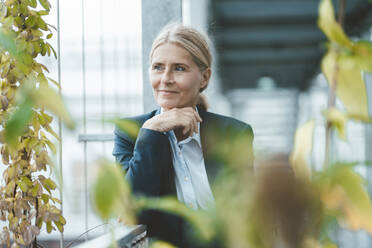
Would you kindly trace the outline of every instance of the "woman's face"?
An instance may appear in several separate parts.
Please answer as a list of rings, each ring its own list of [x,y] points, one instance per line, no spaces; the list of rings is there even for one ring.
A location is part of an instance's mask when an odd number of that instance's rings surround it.
[[[154,92],[154,96],[159,106],[161,106],[165,111],[174,108],[191,107],[195,107],[199,95],[200,89],[206,87],[210,76],[210,70],[209,68],[202,72],[201,72],[196,64],[193,60],[191,54],[186,50],[180,46],[172,43],[164,43],[155,49],[152,58],[150,72],[150,81]]]

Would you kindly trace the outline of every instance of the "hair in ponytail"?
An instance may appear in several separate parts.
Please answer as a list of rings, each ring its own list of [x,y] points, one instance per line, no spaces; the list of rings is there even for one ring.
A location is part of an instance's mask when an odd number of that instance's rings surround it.
[[[209,106],[209,104],[208,104],[206,96],[204,94],[200,93],[199,96],[198,100],[197,105],[201,110],[206,111],[208,110]]]

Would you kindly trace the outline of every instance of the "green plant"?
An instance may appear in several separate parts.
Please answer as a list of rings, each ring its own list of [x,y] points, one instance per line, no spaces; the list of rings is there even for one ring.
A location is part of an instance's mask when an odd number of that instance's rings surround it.
[[[14,246],[23,245],[30,247],[37,247],[37,237],[44,223],[48,233],[57,228],[61,233],[66,222],[57,206],[61,202],[51,194],[57,187],[56,183],[49,177],[44,176],[42,171],[51,172],[53,168],[51,155],[57,152],[51,138],[60,139],[51,127],[53,117],[46,111],[48,110],[59,116],[66,122],[68,126],[73,127],[73,123],[65,108],[59,95],[54,88],[59,87],[59,83],[45,75],[49,72],[46,66],[37,61],[38,57],[54,54],[56,58],[56,53],[48,41],[53,35],[51,28],[53,27],[44,21],[43,17],[49,14],[51,6],[48,0],[7,0],[0,3],[0,91],[0,122],[1,128],[0,135],[2,163],[5,168],[3,175],[3,182],[0,188],[0,219],[8,223],[1,233],[0,243],[9,246],[13,239]],[[38,2],[42,8],[37,8]]]

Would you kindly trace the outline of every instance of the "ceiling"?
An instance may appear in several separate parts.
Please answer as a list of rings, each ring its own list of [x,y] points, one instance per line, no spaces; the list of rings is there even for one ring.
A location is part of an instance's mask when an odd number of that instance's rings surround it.
[[[297,88],[303,90],[307,88],[312,77],[319,72],[319,66],[321,58],[325,51],[325,45],[326,38],[316,25],[318,14],[319,0],[215,0],[211,0],[211,10],[209,18],[209,29],[215,44],[218,56],[218,71],[221,77],[224,91],[239,88],[255,88],[263,78],[271,78],[277,87],[290,88]],[[372,3],[367,0],[346,0],[345,30],[347,34],[353,36],[360,35],[372,26]],[[336,12],[338,8],[338,1],[334,1]]]

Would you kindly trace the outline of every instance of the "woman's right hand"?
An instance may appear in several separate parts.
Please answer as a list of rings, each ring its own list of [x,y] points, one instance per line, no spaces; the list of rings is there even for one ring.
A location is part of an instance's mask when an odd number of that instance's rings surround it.
[[[194,108],[190,107],[185,107],[183,108],[174,108],[164,112],[149,119],[144,123],[142,127],[144,128],[162,132],[166,132],[170,130],[174,130],[178,129],[182,130],[182,135],[192,136],[194,132],[198,133],[198,122],[201,122],[202,120],[199,115]]]

